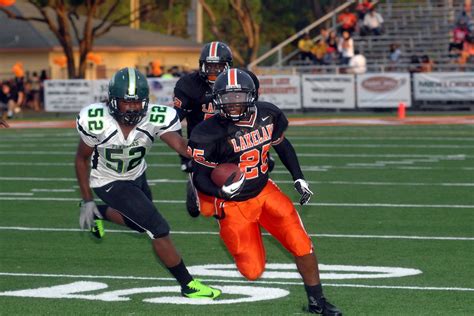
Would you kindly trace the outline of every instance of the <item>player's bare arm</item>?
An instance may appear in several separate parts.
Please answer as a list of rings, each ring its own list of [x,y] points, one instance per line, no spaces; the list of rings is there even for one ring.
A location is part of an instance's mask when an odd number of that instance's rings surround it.
[[[188,141],[181,136],[178,132],[167,132],[160,136],[160,139],[164,142],[171,148],[181,155],[187,158],[191,158],[187,151],[187,147]]]
[[[9,125],[5,120],[1,119],[0,120],[0,128],[4,127],[7,128],[9,127]]]
[[[94,149],[85,144],[83,140],[81,139],[78,146],[75,159],[75,167],[76,175],[80,189],[82,198],[85,201],[89,201],[93,200],[93,195],[89,183],[89,161]]]

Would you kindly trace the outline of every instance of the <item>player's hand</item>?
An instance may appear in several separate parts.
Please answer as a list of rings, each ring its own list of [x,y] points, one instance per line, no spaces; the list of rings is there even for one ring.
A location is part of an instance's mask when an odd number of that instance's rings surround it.
[[[300,201],[299,200],[300,205],[303,205],[308,203],[313,193],[309,188],[309,186],[307,182],[303,179],[298,179],[294,182],[294,186],[296,190],[301,196]]]
[[[221,188],[219,191],[220,196],[225,199],[230,199],[238,195],[242,190],[244,186],[245,182],[245,174],[243,173],[242,172],[241,176],[238,181],[234,182],[232,182],[234,178],[235,174],[233,174],[228,178],[226,182]]]
[[[80,215],[79,222],[81,229],[89,229],[92,227],[94,220],[94,215],[98,217],[99,218],[103,218],[98,210],[97,206],[94,201],[84,201],[84,200],[80,202]]]

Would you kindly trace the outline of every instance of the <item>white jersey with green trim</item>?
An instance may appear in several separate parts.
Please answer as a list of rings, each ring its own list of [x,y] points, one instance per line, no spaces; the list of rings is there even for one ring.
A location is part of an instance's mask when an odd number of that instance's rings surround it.
[[[82,140],[89,146],[95,148],[91,160],[90,187],[94,188],[103,186],[111,182],[119,180],[134,180],[143,174],[147,167],[144,157],[151,148],[156,138],[167,132],[181,130],[181,125],[177,113],[173,108],[163,105],[149,104],[147,114],[134,128],[125,139],[117,121],[111,115],[105,103],[96,103],[83,108],[77,117],[76,126]]]

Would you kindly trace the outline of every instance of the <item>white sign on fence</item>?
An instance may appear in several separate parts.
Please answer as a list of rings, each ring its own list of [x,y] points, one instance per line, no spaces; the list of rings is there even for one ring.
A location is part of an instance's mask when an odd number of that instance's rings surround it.
[[[274,104],[281,109],[301,109],[300,77],[297,75],[272,75],[270,76],[259,76],[260,87],[259,92],[260,93],[259,98],[260,101],[266,101]]]
[[[302,75],[303,108],[355,108],[354,75],[318,75]]]
[[[93,82],[91,81],[79,79],[72,79],[70,80],[46,80],[44,84],[45,86],[45,92],[44,96],[45,100],[45,111],[50,112],[78,112],[85,106],[89,105],[91,102],[91,87]]]
[[[444,73],[441,72],[437,73],[418,73],[414,74],[414,96],[416,100],[465,100],[470,101],[474,100],[474,73],[470,72],[458,72]]]
[[[173,106],[173,94],[174,88],[178,79],[176,78],[163,79],[159,78],[150,78],[148,80],[150,91],[150,103],[154,103],[164,105]]]
[[[403,102],[407,108],[411,106],[411,90],[410,75],[407,73],[379,73],[377,74],[363,74],[357,75],[357,103],[359,108],[394,108]]]
[[[78,112],[84,107],[90,104],[100,102],[105,102],[108,98],[108,88],[109,80],[104,79],[96,80],[90,80],[79,79],[75,80],[49,80],[45,81],[45,111],[50,112]],[[173,90],[178,79],[168,79],[152,78],[148,80],[150,91],[150,102],[172,106]]]

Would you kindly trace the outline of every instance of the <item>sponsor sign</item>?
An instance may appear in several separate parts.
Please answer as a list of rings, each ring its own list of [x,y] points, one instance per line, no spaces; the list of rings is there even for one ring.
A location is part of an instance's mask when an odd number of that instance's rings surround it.
[[[100,80],[91,80],[78,79],[74,80],[45,80],[45,111],[50,112],[78,112],[84,107],[90,104],[100,102],[105,102],[108,98],[108,88],[109,80],[102,79]],[[173,106],[173,93],[174,87],[178,79],[173,78],[169,79],[151,78],[148,81],[150,89],[150,102],[165,105]]]
[[[69,80],[46,80],[44,84],[45,90],[45,111],[50,112],[79,112],[81,108],[90,104],[91,102],[92,82],[87,80],[78,79],[76,80],[73,79]]]
[[[410,77],[408,73],[379,73],[375,74],[361,74],[356,76],[357,84],[357,104],[359,108],[394,108],[403,102],[407,107],[411,107],[411,95],[410,91],[411,87],[410,81]]]
[[[173,102],[174,88],[179,78],[160,79],[162,78],[149,78],[148,82],[150,90],[150,103],[154,103],[164,105],[173,106]]]
[[[274,104],[281,109],[301,109],[300,77],[296,75],[274,75],[272,76],[259,76],[260,87],[259,92],[259,101],[266,101]]]
[[[417,100],[461,100],[474,101],[474,73],[470,72],[458,72],[444,73],[441,72],[437,73],[418,73],[414,74],[414,98]]]
[[[354,76],[350,74],[345,75],[302,75],[303,108],[355,108]]]

